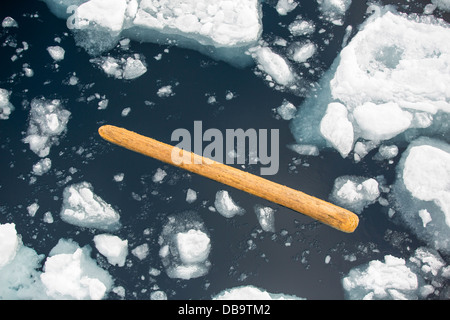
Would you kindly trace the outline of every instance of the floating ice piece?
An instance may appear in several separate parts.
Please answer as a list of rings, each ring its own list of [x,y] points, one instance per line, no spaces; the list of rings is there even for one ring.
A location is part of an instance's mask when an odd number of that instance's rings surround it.
[[[319,154],[319,150],[316,146],[312,145],[298,144],[290,144],[289,143],[288,148],[297,153],[300,155],[309,156],[318,156]]]
[[[199,216],[193,212],[186,212],[175,216],[171,216],[165,225],[159,238],[160,250],[159,254],[163,264],[165,266],[167,275],[172,278],[182,279],[186,280],[203,276],[207,274],[211,265],[208,259],[211,248],[210,238]]]
[[[450,239],[448,235],[450,231],[450,187],[449,183],[450,179],[450,145],[441,141],[427,138],[420,138],[412,143],[403,154],[397,167],[398,177],[393,187],[392,195],[402,219],[418,237],[426,241],[431,247],[444,252],[450,252]],[[428,211],[427,216],[423,210]]]
[[[273,78],[276,83],[283,86],[287,86],[293,83],[295,79],[295,73],[291,69],[287,61],[281,56],[274,52],[268,47],[264,46],[260,46],[255,50],[253,51],[253,55],[257,63],[259,69],[266,73]]]
[[[413,117],[411,113],[402,109],[395,103],[389,103],[377,105],[371,102],[368,102],[362,105],[357,106],[353,112],[353,116],[357,125],[361,131],[361,137],[368,140],[388,140],[403,132],[410,127]]]
[[[319,4],[319,8],[326,19],[336,25],[343,25],[345,15],[351,4],[353,0],[317,0],[318,4]]]
[[[187,191],[186,196],[186,202],[191,203],[195,202],[197,198],[197,192],[194,190],[189,188]]]
[[[377,200],[380,195],[379,184],[375,179],[371,178],[368,179],[364,177],[350,176],[344,176],[336,178],[333,188],[330,198],[333,202],[357,213],[361,213],[363,209]]]
[[[152,178],[152,181],[155,183],[162,183],[163,180],[167,175],[166,171],[160,168],[158,168]]]
[[[143,260],[144,259],[148,256],[149,252],[149,247],[147,243],[146,243],[139,245],[132,250],[132,254],[138,258],[139,260]]]
[[[432,0],[431,2],[439,9],[445,11],[450,12],[450,0]]]
[[[29,144],[31,150],[37,154],[38,156],[43,158],[48,156],[51,147],[59,142],[59,137],[67,128],[67,124],[71,113],[67,110],[63,109],[59,100],[48,100],[37,98],[32,100],[30,112],[29,125],[26,136],[23,141]]]
[[[286,100],[283,101],[283,102],[276,110],[278,114],[279,115],[280,115],[283,120],[290,120],[294,118],[296,114],[297,110],[297,108],[290,102]]]
[[[140,55],[136,54],[128,57],[116,58],[110,56],[98,58],[94,58],[89,61],[101,67],[102,70],[109,76],[111,76],[117,79],[133,80],[141,76],[147,72],[147,68]]]
[[[395,257],[387,254],[384,258],[384,262],[377,260],[370,261],[367,265],[357,268],[352,269],[349,273],[342,281],[344,289],[350,300],[401,300],[418,299],[417,292],[419,285],[417,275],[407,266],[404,259]]]
[[[251,285],[247,285],[224,290],[211,298],[214,300],[304,300],[304,299],[292,295],[288,295],[281,293],[273,294],[275,293],[270,293],[265,290]]]
[[[267,232],[275,232],[275,212],[274,208],[257,205],[254,208],[256,215],[262,229]]]
[[[309,35],[315,32],[315,27],[316,29],[314,22],[309,20],[304,20],[302,16],[297,16],[297,17],[288,27],[288,28],[290,32],[293,36],[302,36]]]
[[[19,27],[19,26],[15,19],[11,17],[7,16],[9,17],[5,17],[2,22],[2,27],[4,28]]]
[[[319,91],[308,99],[299,107],[297,116],[292,120],[291,129],[298,143],[314,144],[320,147],[325,147],[327,142],[332,136],[324,136],[316,128],[326,113],[329,103],[339,103],[347,109],[348,117],[340,117],[344,123],[352,122],[353,134],[349,128],[346,134],[342,132],[341,139],[356,140],[363,138],[380,142],[389,139],[403,140],[410,132],[414,134],[420,128],[420,134],[434,133],[445,133],[447,126],[440,126],[438,121],[445,121],[447,115],[450,111],[450,91],[442,84],[450,82],[450,43],[439,40],[450,37],[450,28],[448,24],[431,16],[418,17],[395,13],[386,8],[374,7],[374,12],[361,27],[359,31],[343,49],[326,74],[322,77]]]
[[[290,55],[290,59],[298,63],[303,63],[307,61],[309,59],[316,53],[317,49],[316,45],[314,43],[307,41],[309,42],[301,43],[297,43],[290,47],[292,54]]]
[[[66,222],[80,227],[95,228],[101,230],[113,231],[120,228],[120,216],[118,212],[112,208],[110,204],[107,203],[97,195],[93,193],[93,187],[87,182],[82,182],[65,187],[63,194],[63,202],[60,215],[62,220]]]
[[[235,216],[236,215],[241,215],[245,213],[245,210],[236,204],[231,197],[228,191],[224,190],[219,190],[216,194],[214,205],[218,212],[223,216],[227,218],[231,218]]]
[[[117,265],[120,267],[124,266],[128,252],[128,240],[123,240],[117,236],[109,234],[100,234],[94,236],[94,240],[95,246],[100,253],[106,257],[109,263],[113,265]]]
[[[5,120],[9,119],[9,117],[14,110],[14,106],[9,102],[10,93],[8,90],[0,88],[0,119]]]
[[[278,0],[278,1],[275,8],[280,15],[286,15],[292,11],[297,7],[298,3],[295,2],[295,0]]]
[[[0,224],[0,270],[4,266],[9,263],[13,260],[15,256],[21,241],[16,232],[15,225],[11,223],[5,224]]]
[[[248,64],[251,59],[244,53],[248,48],[256,44],[262,32],[261,13],[261,3],[257,0],[222,0],[211,2],[207,0],[182,2],[174,0],[165,1],[149,0],[105,0],[75,1],[45,0],[53,12],[62,18],[67,18],[68,27],[74,31],[77,42],[90,53],[97,54],[104,52],[114,47],[123,36],[134,40],[164,43],[169,41],[183,47],[194,49],[234,64]],[[69,8],[72,3],[75,10],[68,15],[62,12]]]
[[[38,255],[34,250],[23,245],[21,237],[16,231],[14,223],[0,224],[0,300],[21,300],[44,299],[48,299],[39,278],[41,265],[42,255]]]
[[[354,131],[353,126],[348,117],[348,112],[345,106],[339,103],[330,103],[325,114],[320,123],[320,132],[325,139],[344,157],[345,157],[349,154],[353,147],[354,139]]]
[[[91,249],[88,246],[81,248],[75,243],[62,238],[52,250],[46,260],[43,268],[44,272],[39,276],[45,287],[45,290],[48,296],[55,299],[96,300],[104,298],[111,288],[113,283],[112,278],[109,273],[98,266],[95,261],[90,256]]]
[[[65,55],[65,51],[62,47],[58,46],[51,46],[47,48],[48,53],[49,53],[53,60],[58,61],[56,62],[63,60]]]
[[[35,164],[33,166],[33,174],[40,176],[44,174],[50,170],[51,168],[52,163],[50,158],[45,158],[43,159],[42,159]]]

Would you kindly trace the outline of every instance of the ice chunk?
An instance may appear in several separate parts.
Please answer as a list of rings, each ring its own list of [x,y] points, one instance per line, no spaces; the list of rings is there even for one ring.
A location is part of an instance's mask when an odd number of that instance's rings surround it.
[[[211,264],[208,259],[211,248],[211,244],[209,236],[199,216],[193,212],[185,212],[174,216],[169,217],[168,221],[164,226],[161,234],[159,238],[160,250],[159,254],[163,264],[165,266],[167,275],[171,278],[177,278],[186,280],[203,276],[207,274]]]
[[[137,78],[141,76],[147,72],[147,68],[145,64],[142,59],[141,55],[136,54],[132,56],[119,58],[115,58],[110,56],[106,57],[94,58],[89,61],[97,65],[109,76],[119,79],[132,80]]]
[[[152,181],[155,183],[162,183],[163,179],[167,176],[167,172],[164,170],[160,168],[158,168],[152,178]]]
[[[43,256],[37,254],[34,250],[23,245],[21,237],[17,232],[14,223],[0,224],[0,300],[17,300],[48,299],[39,278],[39,274],[40,264]]]
[[[295,73],[291,69],[288,63],[284,58],[273,51],[268,47],[264,46],[260,46],[252,53],[258,65],[258,68],[273,78],[275,82],[283,86],[287,86],[293,83],[295,79]]]
[[[450,111],[450,93],[443,84],[450,82],[450,72],[446,72],[450,64],[450,43],[438,40],[450,37],[450,29],[446,23],[429,16],[419,17],[413,15],[409,16],[396,13],[386,8],[374,7],[374,13],[366,21],[358,32],[342,50],[320,82],[320,89],[299,107],[297,116],[292,120],[291,129],[298,143],[314,144],[323,147],[327,139],[319,139],[315,127],[326,114],[325,107],[332,103],[339,103],[347,109],[348,116],[341,118],[344,124],[350,121],[353,126],[355,143],[360,138],[382,140],[394,138],[401,140],[420,129],[422,134],[444,132],[446,127],[439,124],[446,120]]]
[[[9,119],[9,117],[14,110],[14,106],[9,102],[10,93],[8,90],[0,88],[0,119],[5,120]]]
[[[15,224],[9,223],[5,224],[0,224],[0,270],[4,266],[12,261],[16,255],[18,248],[21,243],[21,241],[17,234],[15,227]]]
[[[366,103],[356,107],[353,114],[356,123],[361,130],[361,137],[368,140],[388,140],[396,136],[410,127],[413,117],[409,112],[401,109],[397,104],[392,102],[384,104],[377,105],[371,102]]]
[[[383,262],[378,260],[374,260],[370,262],[365,266],[353,269],[348,274],[342,281],[344,289],[350,300],[399,300],[417,299],[417,290],[419,286],[417,275],[407,266],[404,259],[395,257],[390,255],[386,255]]]
[[[181,2],[174,0],[165,1],[149,0],[101,0],[77,1],[45,0],[54,13],[61,17],[68,18],[67,23],[68,27],[73,30],[78,44],[83,47],[91,54],[99,54],[114,47],[123,36],[135,40],[162,43],[168,42],[175,43],[180,46],[198,50],[204,53],[237,65],[248,64],[250,61],[244,52],[250,47],[257,43],[262,32],[261,13],[261,3],[257,0],[222,0],[212,3],[206,0]],[[75,5],[74,10],[69,17],[61,12],[68,9],[71,3]]]
[[[50,170],[52,163],[50,158],[46,158],[42,159],[35,164],[33,166],[33,174],[40,176],[44,174]]]
[[[290,47],[291,53],[290,59],[298,63],[302,63],[307,61],[309,59],[316,53],[317,49],[316,45],[314,43],[307,41],[309,42],[301,43],[297,43]]]
[[[345,157],[349,154],[353,147],[354,137],[353,125],[348,119],[348,113],[346,107],[339,103],[330,103],[325,114],[320,123],[320,132],[325,139],[337,150],[338,150],[343,157]]]
[[[334,24],[339,25],[343,25],[343,21],[346,12],[349,8],[352,2],[351,0],[317,0],[318,4],[319,4],[319,8],[326,19]]]
[[[257,205],[254,208],[256,215],[262,229],[267,232],[275,232],[275,212],[274,208]]]
[[[450,0],[432,0],[431,2],[439,9],[445,11],[450,12]]]
[[[87,299],[98,300],[104,298],[111,288],[113,283],[112,278],[109,273],[98,266],[95,261],[90,256],[91,249],[88,246],[81,248],[76,243],[68,242],[68,240],[61,239],[47,258],[43,268],[44,272],[40,276],[41,280],[45,287],[46,293],[51,297],[55,299],[70,299],[83,300]]]
[[[308,156],[318,156],[319,154],[319,150],[316,146],[312,145],[293,144],[289,144],[288,147],[288,148],[297,153],[301,155]]]
[[[180,256],[181,262],[188,265],[193,264],[202,263],[208,258],[210,250],[210,240],[208,236],[203,232],[199,230],[192,229],[184,232],[177,233],[176,238],[176,242],[177,246]]]
[[[283,101],[283,102],[276,110],[278,114],[279,115],[280,115],[283,120],[290,120],[294,118],[296,114],[297,110],[297,108],[290,102],[286,100]]]
[[[228,191],[224,190],[219,190],[216,194],[214,205],[218,212],[223,216],[227,218],[231,218],[235,216],[236,215],[241,215],[245,213],[245,210],[236,204],[231,197]]]
[[[168,97],[173,95],[173,89],[171,85],[167,85],[158,89],[157,94],[159,97],[163,98]]]
[[[186,196],[186,202],[191,203],[195,202],[197,198],[197,193],[196,191],[189,188],[187,191]]]
[[[145,243],[136,247],[132,250],[132,254],[138,258],[139,260],[143,260],[144,259],[148,256],[149,252],[149,247],[147,243]]]
[[[95,236],[94,235],[94,239],[95,246],[100,253],[106,257],[109,263],[113,265],[117,265],[120,267],[124,266],[125,262],[128,252],[128,240],[123,240],[117,236],[108,234],[100,234]]]
[[[93,187],[87,182],[82,182],[65,187],[63,194],[63,202],[60,215],[62,220],[66,222],[80,227],[95,228],[101,230],[106,230],[113,231],[120,228],[120,216],[118,212],[113,209],[111,205],[107,203],[97,195],[93,193]]]
[[[420,138],[412,143],[403,154],[397,167],[398,177],[394,185],[392,194],[402,219],[418,237],[424,240],[435,249],[450,253],[450,240],[448,236],[450,229],[450,184],[450,146],[446,143],[437,140],[426,138]],[[426,215],[424,210],[428,211]]]
[[[282,293],[276,294],[267,292],[267,291],[251,285],[247,285],[224,290],[211,298],[214,300],[302,300],[304,299],[291,295],[287,295]]]
[[[2,27],[5,28],[18,27],[18,24],[14,18],[7,16],[9,17],[5,17],[2,22]]]
[[[288,27],[288,28],[290,32],[293,36],[303,36],[312,34],[315,30],[315,25],[313,21],[308,20],[304,20],[302,16],[297,16],[297,17]]]
[[[286,15],[290,12],[294,10],[297,6],[298,4],[293,0],[278,0],[276,7],[277,12],[281,15]]]
[[[332,192],[330,196],[331,201],[337,204],[355,212],[356,213],[361,213],[363,209],[377,200],[380,195],[379,184],[375,179],[371,178],[368,179],[363,177],[351,176],[342,176],[335,180]]]
[[[51,147],[59,142],[59,137],[66,129],[69,118],[71,113],[67,110],[63,109],[59,100],[48,100],[37,98],[32,100],[31,105],[29,123],[27,134],[23,141],[29,144],[31,150],[37,154],[38,156],[43,158],[48,156]]]
[[[63,60],[65,55],[65,51],[62,47],[58,46],[51,46],[47,48],[47,50],[54,61],[59,61]]]

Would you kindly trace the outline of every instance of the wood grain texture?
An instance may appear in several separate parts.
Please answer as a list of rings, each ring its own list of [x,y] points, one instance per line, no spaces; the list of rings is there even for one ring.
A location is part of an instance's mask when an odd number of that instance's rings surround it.
[[[357,215],[345,209],[302,192],[235,168],[192,153],[125,129],[109,125],[99,127],[99,133],[102,138],[112,143],[133,151],[181,168],[257,196],[299,212],[341,231],[348,233],[354,232],[360,220]],[[184,160],[178,164],[179,160],[174,162],[172,156],[175,152]]]

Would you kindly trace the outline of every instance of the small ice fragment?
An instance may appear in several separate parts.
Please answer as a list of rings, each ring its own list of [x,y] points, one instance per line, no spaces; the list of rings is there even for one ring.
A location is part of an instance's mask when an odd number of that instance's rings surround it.
[[[94,242],[97,249],[101,254],[105,256],[110,264],[119,266],[120,267],[124,266],[127,254],[128,254],[128,240],[123,240],[118,237],[114,235],[106,234],[100,234],[95,236],[94,237]]]
[[[215,207],[219,213],[223,216],[227,218],[231,218],[235,216],[236,215],[241,215],[245,213],[245,210],[236,204],[226,190],[221,190],[216,193],[215,203],[214,201],[214,203]]]
[[[62,47],[58,46],[49,46],[47,49],[47,50],[52,58],[56,61],[59,61],[63,60],[65,55],[65,51]]]

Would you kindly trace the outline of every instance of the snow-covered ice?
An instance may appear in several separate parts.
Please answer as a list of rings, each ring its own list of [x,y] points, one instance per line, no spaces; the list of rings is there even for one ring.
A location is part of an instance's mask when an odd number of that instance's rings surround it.
[[[54,14],[61,18],[67,19],[68,28],[73,31],[78,44],[83,47],[91,54],[100,54],[114,47],[123,36],[137,41],[160,42],[166,40],[181,46],[197,50],[201,52],[237,65],[249,64],[250,60],[245,51],[259,40],[262,30],[260,1],[256,0],[237,1],[239,0],[216,1],[212,3],[206,0],[181,2],[173,0],[164,2],[153,0],[88,0],[68,1],[44,0]]]
[[[11,104],[9,100],[10,96],[10,92],[6,89],[0,88],[0,119],[5,120],[9,119],[10,116],[12,112],[16,108]]]
[[[43,272],[40,276],[41,281],[45,287],[45,291],[48,296],[54,299],[86,300],[84,299],[95,300],[103,299],[110,290],[113,284],[113,280],[109,273],[98,266],[95,260],[90,257],[91,247],[87,246],[80,248],[78,244],[70,240],[61,239],[58,243],[52,250],[47,258],[43,267]]]
[[[214,205],[217,211],[223,216],[227,218],[231,218],[237,215],[241,215],[245,213],[245,209],[244,209],[235,203],[233,199],[231,197],[228,191],[224,190],[219,190],[216,194]]]
[[[340,152],[343,157],[348,156],[357,141],[381,141],[393,139],[402,141],[407,132],[419,131],[426,134],[427,130],[438,132],[446,129],[439,128],[439,121],[446,121],[441,115],[450,113],[450,93],[444,84],[450,81],[449,63],[450,43],[439,40],[450,37],[450,29],[446,23],[429,16],[422,17],[397,13],[389,9],[373,6],[373,13],[361,27],[357,33],[343,49],[329,70],[321,79],[321,88],[303,103],[291,124],[291,129],[298,143],[313,143],[320,147],[331,146]],[[330,105],[335,106],[329,111]],[[340,104],[338,109],[335,104]]]
[[[257,218],[262,229],[267,232],[275,232],[275,213],[276,213],[274,209],[270,207],[258,205],[257,204],[254,208]]]
[[[93,192],[93,188],[91,184],[87,182],[81,182],[65,187],[63,194],[63,201],[60,214],[63,221],[81,227],[93,228],[101,230],[113,231],[119,229],[121,226],[119,213],[109,204]]]
[[[62,47],[58,46],[49,46],[47,49],[48,53],[49,53],[53,60],[58,61],[56,62],[63,60],[65,56],[65,51]]]
[[[263,45],[253,50],[252,53],[257,63],[258,68],[267,74],[278,84],[282,86],[287,86],[292,85],[295,80],[295,74],[288,62],[280,55],[276,53],[270,48]]]
[[[29,123],[27,134],[23,141],[29,144],[30,149],[38,155],[38,156],[43,158],[49,155],[51,147],[59,142],[59,137],[67,128],[67,124],[71,113],[62,107],[60,100],[48,100],[40,98],[36,98],[31,101],[31,105]]]
[[[109,234],[99,234],[94,236],[93,240],[95,244],[96,249],[103,255],[107,258],[108,262],[113,265],[117,265],[120,267],[124,266],[128,252],[128,240],[123,240],[117,236]]]

